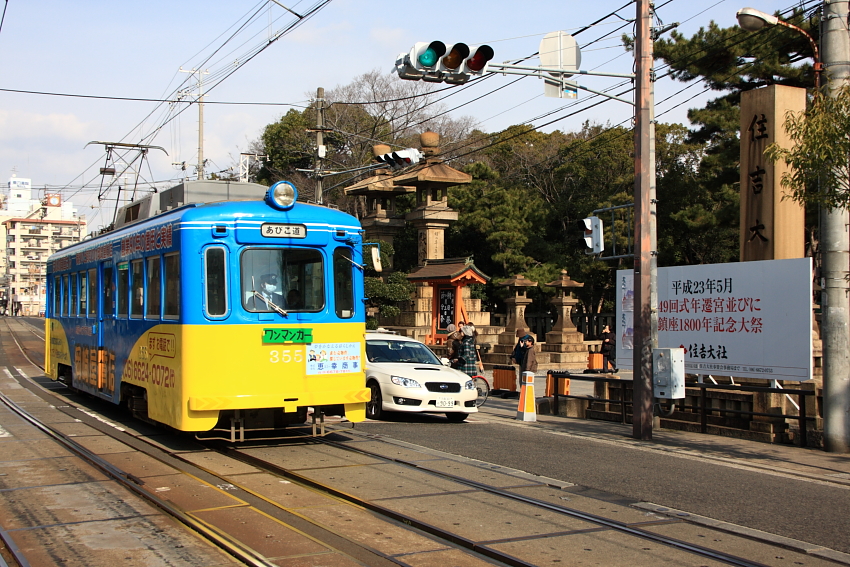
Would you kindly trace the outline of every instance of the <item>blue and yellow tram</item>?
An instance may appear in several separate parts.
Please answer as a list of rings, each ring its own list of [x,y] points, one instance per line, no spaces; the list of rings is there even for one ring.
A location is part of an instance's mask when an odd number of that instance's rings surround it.
[[[369,394],[363,372],[365,319],[362,261],[362,230],[356,218],[336,210],[296,201],[296,187],[284,181],[270,188],[262,201],[262,186],[247,183],[241,190],[255,199],[166,204],[167,191],[121,209],[115,229],[65,249],[49,257],[45,365],[50,378],[114,403],[126,403],[134,414],[185,431],[207,431],[211,429],[268,429],[305,421],[308,407],[343,406],[349,421],[363,421]],[[222,188],[211,182],[201,182],[208,198]],[[233,199],[235,184],[229,183],[222,197]],[[183,202],[190,202],[188,189],[179,185]]]

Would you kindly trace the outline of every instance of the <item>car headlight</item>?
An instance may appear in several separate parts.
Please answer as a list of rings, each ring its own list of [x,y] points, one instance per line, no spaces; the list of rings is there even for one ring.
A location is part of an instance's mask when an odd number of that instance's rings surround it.
[[[402,386],[410,388],[421,388],[421,385],[415,380],[398,376],[391,376],[390,378],[392,383]]]
[[[468,380],[465,384],[465,389],[468,390],[472,390],[476,389],[474,384],[473,380]]]

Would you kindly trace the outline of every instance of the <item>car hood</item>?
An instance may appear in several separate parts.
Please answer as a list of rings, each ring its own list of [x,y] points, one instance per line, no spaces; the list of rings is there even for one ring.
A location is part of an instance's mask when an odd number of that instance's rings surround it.
[[[446,366],[438,365],[407,363],[370,363],[366,365],[367,373],[379,372],[388,375],[394,375],[417,380],[421,383],[432,381],[453,382],[464,383],[471,378],[464,373]]]

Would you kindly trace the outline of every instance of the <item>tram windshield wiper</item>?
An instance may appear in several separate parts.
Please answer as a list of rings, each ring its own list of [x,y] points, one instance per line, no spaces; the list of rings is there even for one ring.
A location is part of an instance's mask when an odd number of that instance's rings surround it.
[[[271,309],[280,314],[288,317],[288,312],[255,290],[251,290],[256,300],[258,298],[262,301],[266,303]]]
[[[281,307],[274,303],[271,299],[264,296],[255,290],[254,278],[252,275],[251,279],[252,287],[251,293],[252,293],[256,304],[256,300],[258,299],[264,302],[273,310],[279,314],[283,316],[288,317],[288,312]]]

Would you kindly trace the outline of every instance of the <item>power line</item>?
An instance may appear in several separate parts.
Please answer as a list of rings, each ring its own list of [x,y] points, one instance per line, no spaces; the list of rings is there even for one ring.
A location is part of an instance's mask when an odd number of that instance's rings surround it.
[[[0,88],[0,92],[50,96],[102,100],[138,102],[173,103],[190,103],[180,99],[167,99],[147,98],[108,96],[100,95],[90,95],[67,93],[23,90],[3,88]],[[309,108],[304,104],[269,102],[261,102],[213,101],[205,100],[203,104],[234,105],[273,106],[284,106],[300,108]]]

